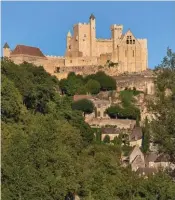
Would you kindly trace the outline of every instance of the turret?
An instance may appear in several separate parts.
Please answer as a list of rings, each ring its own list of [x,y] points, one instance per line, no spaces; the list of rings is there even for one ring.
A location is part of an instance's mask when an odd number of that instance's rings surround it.
[[[123,25],[119,25],[115,24],[111,26],[111,32],[113,43],[113,50],[116,49],[118,43],[122,35],[123,27]]]
[[[71,34],[70,30],[67,34],[67,51],[70,51],[71,47]]]
[[[9,45],[6,43],[8,42],[6,42],[3,48],[3,57],[5,57],[9,58],[10,56],[11,51]]]
[[[96,47],[95,49],[96,39],[96,26],[95,17],[92,13],[89,19],[90,21],[90,56],[95,56],[95,51]]]

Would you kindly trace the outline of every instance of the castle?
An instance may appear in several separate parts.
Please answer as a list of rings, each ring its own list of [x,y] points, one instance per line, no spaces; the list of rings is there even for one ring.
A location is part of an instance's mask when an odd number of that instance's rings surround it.
[[[73,35],[68,31],[67,38],[67,42],[65,55],[64,57],[56,56],[52,56],[44,55],[39,48],[22,45],[17,45],[15,49],[11,52],[9,45],[6,43],[3,48],[3,56],[7,57],[13,61],[17,64],[19,64],[25,61],[33,63],[38,66],[38,65],[42,65],[48,72],[55,75],[60,79],[66,77],[69,72],[73,71],[78,74],[85,74],[94,73],[98,70],[98,66],[103,66],[110,61],[117,64],[115,69],[115,73],[134,72],[139,72],[147,70],[148,66],[148,60],[147,39],[137,39],[129,29],[126,33],[123,33],[123,25],[117,25],[115,24],[111,26],[111,39],[96,39],[96,21],[95,17],[92,13],[89,19],[89,23],[79,23],[73,26]]]

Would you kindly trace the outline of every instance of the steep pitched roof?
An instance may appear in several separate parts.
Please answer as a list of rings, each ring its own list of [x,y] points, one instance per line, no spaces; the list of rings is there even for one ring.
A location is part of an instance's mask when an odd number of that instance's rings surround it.
[[[4,48],[10,48],[7,42],[6,42],[3,47]]]
[[[102,129],[102,134],[119,134],[120,130],[120,129],[112,127],[105,127],[103,128]]]
[[[44,55],[39,48],[35,47],[28,46],[22,45],[17,45],[15,49],[12,51],[11,55],[16,55],[21,54],[28,55],[32,56],[45,57]]]
[[[159,156],[155,153],[149,153],[149,154],[145,156],[145,160],[148,162],[154,162],[158,157]]]
[[[134,141],[138,140],[142,138],[142,128],[140,127],[134,127],[134,129],[133,129],[131,134],[130,135],[130,141]]]

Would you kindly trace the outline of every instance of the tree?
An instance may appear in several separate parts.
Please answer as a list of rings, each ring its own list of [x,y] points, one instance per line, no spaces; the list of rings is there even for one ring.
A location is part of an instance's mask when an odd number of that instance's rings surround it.
[[[142,148],[142,151],[145,153],[147,153],[149,150],[150,134],[149,133],[149,125],[147,117],[146,118],[144,123],[144,127],[142,128],[143,132]]]
[[[85,114],[89,114],[93,112],[94,110],[94,106],[92,102],[90,100],[86,99],[82,99],[82,100],[77,101],[72,104],[72,109],[77,110],[79,110],[83,112],[84,114],[85,117]]]
[[[155,85],[156,87],[156,96],[154,100],[154,102],[149,102],[150,108],[149,106],[150,111],[152,111],[155,116],[155,119],[151,122],[149,131],[154,142],[158,147],[159,151],[162,153],[168,154],[171,158],[174,163],[175,161],[175,125],[174,127],[175,121],[175,103],[174,99],[175,91],[175,53],[173,53],[169,48],[167,51],[167,55],[163,60],[161,64],[155,69],[156,77]],[[166,95],[166,91],[168,88],[171,92],[170,95]]]
[[[9,80],[6,76],[2,75],[2,83],[1,94],[2,102],[1,106],[2,120],[13,120],[18,121],[20,117],[20,116],[25,109],[23,105],[22,98],[22,97],[17,88],[15,88],[15,86],[12,81]]]
[[[106,135],[103,140],[104,143],[110,143],[110,139],[109,135]]]
[[[88,92],[92,94],[98,94],[100,90],[100,85],[98,81],[90,79],[90,81],[89,79],[85,86],[86,87]]]

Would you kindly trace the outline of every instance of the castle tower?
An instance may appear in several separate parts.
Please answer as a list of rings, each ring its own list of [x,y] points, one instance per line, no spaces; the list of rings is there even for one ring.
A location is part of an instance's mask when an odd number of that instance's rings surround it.
[[[91,15],[90,18],[90,56],[95,56],[96,54],[96,26],[95,17],[92,13]]]
[[[123,27],[123,25],[117,25],[115,24],[111,26],[111,32],[113,43],[113,51],[117,48],[117,44],[118,44],[120,39],[122,35]]]
[[[9,45],[6,43],[8,42],[6,42],[3,48],[3,57],[5,57],[9,58],[10,56],[11,51]]]
[[[67,51],[70,51],[71,49],[71,43],[70,45],[71,41],[71,35],[70,30],[67,34]]]

